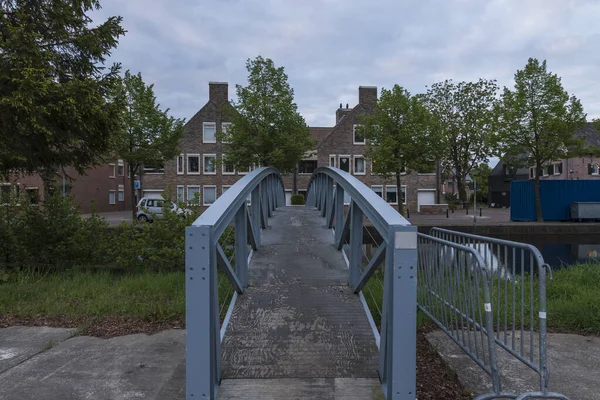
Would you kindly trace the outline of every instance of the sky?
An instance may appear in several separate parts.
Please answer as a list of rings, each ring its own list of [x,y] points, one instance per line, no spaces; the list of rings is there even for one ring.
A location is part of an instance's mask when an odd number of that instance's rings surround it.
[[[229,98],[235,99],[235,84],[247,84],[246,60],[260,55],[285,68],[300,112],[310,126],[333,126],[339,103],[354,105],[358,102],[358,85],[376,86],[380,89],[399,84],[413,93],[424,93],[427,85],[447,79],[471,81],[479,78],[496,79],[500,87],[513,85],[514,73],[525,66],[529,57],[548,60],[548,70],[559,75],[566,91],[580,99],[589,118],[600,117],[600,0],[380,0],[366,1],[344,0],[102,0],[102,10],[93,13],[96,23],[112,15],[121,15],[127,32],[109,58],[135,73],[141,72],[146,83],[153,83],[159,103],[174,116],[189,119],[208,101],[208,81],[229,81]]]

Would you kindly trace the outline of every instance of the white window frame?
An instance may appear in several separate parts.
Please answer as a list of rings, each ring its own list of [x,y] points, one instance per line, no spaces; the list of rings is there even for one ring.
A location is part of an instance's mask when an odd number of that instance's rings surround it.
[[[329,166],[337,168],[337,156],[335,155],[329,155]],[[333,164],[332,162],[333,159]]]
[[[200,162],[201,160],[200,154],[187,154],[186,157],[186,170],[188,175],[200,175],[200,171],[202,170]],[[198,158],[198,172],[190,172],[189,167],[189,159],[194,157]]]
[[[354,155],[352,158],[352,171],[353,175],[358,175],[363,176],[361,175],[366,175],[367,166],[366,165],[366,160],[364,156],[362,155]],[[357,172],[356,169],[356,159],[361,159],[363,160],[363,164],[364,170],[361,172]]]
[[[111,205],[115,205],[116,203],[116,191],[114,190],[109,190],[109,204]],[[111,199],[111,194],[112,196],[112,202]]]
[[[231,172],[226,172],[225,169],[226,163],[225,165],[226,155],[224,154],[221,155],[222,160],[221,165],[222,169],[221,170],[222,175],[235,175],[236,173],[235,167],[234,170]]]
[[[600,175],[600,168],[598,164],[599,163],[592,163],[591,165],[592,171],[591,175],[598,176],[596,175]]]
[[[248,173],[252,172],[255,168],[255,167],[253,164],[252,167],[251,165],[247,171],[237,171],[237,174],[242,175],[248,174]]]
[[[222,185],[222,195],[229,189],[230,189],[232,185]]]
[[[203,143],[216,143],[216,123],[214,122],[203,122],[202,135]],[[205,135],[205,131],[207,126],[212,126],[214,129],[214,138],[211,140],[207,140]]]
[[[176,157],[176,174],[179,175],[184,175],[185,171],[185,167],[184,162],[186,162],[186,158],[184,154],[182,153]],[[181,171],[180,173],[180,169],[181,167]]]
[[[123,169],[123,174],[120,174],[119,172],[118,176],[123,177],[125,176],[125,168],[124,161],[121,159],[119,159],[118,162],[118,167],[122,167]],[[118,171],[118,168],[117,169]]]
[[[559,171],[559,166],[563,165],[561,164],[555,163],[557,164],[553,164],[553,175],[561,175],[561,173]]]
[[[344,158],[348,158],[348,164],[349,168],[348,173],[352,173],[352,166],[353,168],[352,161],[352,156],[350,155],[339,155],[338,158],[338,168],[341,169],[341,159]]]
[[[549,176],[548,166],[546,165],[542,167],[542,176],[545,177]]]
[[[216,175],[217,171],[217,158],[216,154],[203,154],[202,157],[202,173],[205,175]],[[206,170],[206,166],[205,162],[206,158],[213,158],[214,160],[213,164],[214,170],[213,172],[207,172]]]
[[[189,198],[190,188],[194,189],[195,188],[199,189],[198,190],[199,198],[199,202],[203,200],[200,197],[201,193],[201,189],[200,185],[187,185],[186,190],[186,196],[185,198],[187,203],[193,200]]]
[[[377,188],[379,188],[381,192],[380,197],[383,198],[384,194],[384,189],[383,185],[371,185],[371,189],[376,193],[374,189]]]
[[[116,164],[112,163],[110,163],[108,167],[112,169],[112,174],[108,176],[110,177],[108,178],[116,178]]]
[[[354,124],[353,127],[353,144],[356,145],[365,145],[366,143],[366,138],[363,137],[363,142],[357,142],[356,139],[356,128],[360,126],[360,124]]]
[[[232,124],[231,122],[222,122],[221,125],[221,130],[222,134],[226,134],[226,133],[228,129]],[[227,143],[229,142],[223,141],[221,142],[223,143]]]
[[[401,190],[399,194],[402,195],[403,192],[404,194],[404,200],[402,204],[405,205],[407,205],[407,185],[401,185]]]
[[[206,196],[205,192],[207,188],[210,189],[214,189],[215,201],[217,200],[218,196],[217,190],[217,186],[215,185],[204,185],[202,188],[202,204],[205,206],[209,206],[215,203],[206,203]]]
[[[397,185],[385,185],[384,192],[384,199],[387,203],[387,198],[388,188],[390,188],[392,187],[396,189],[396,198],[397,198],[396,202],[392,202],[387,204],[393,205],[397,205],[398,203],[398,194]]]
[[[124,190],[118,190],[117,199],[120,202],[124,202]]]
[[[184,203],[186,200],[186,196],[185,186],[183,185],[177,185],[176,194],[176,198],[178,203]],[[181,188],[181,200],[179,197],[179,192]]]

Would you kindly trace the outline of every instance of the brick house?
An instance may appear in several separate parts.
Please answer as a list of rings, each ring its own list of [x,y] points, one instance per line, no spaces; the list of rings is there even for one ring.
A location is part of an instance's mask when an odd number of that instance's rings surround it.
[[[247,172],[233,171],[224,162],[220,168],[216,167],[216,160],[223,156],[221,146],[214,138],[217,131],[228,128],[229,121],[222,120],[222,107],[231,107],[228,98],[228,84],[220,82],[209,82],[209,101],[186,123],[180,145],[181,154],[174,159],[165,161],[163,172],[143,174],[143,196],[159,196],[170,187],[180,201],[192,200],[197,194],[203,206],[208,207],[219,196]],[[360,86],[358,104],[352,108],[340,108],[336,110],[336,124],[332,127],[310,127],[310,133],[317,146],[298,164],[297,185],[299,193],[305,194],[310,177],[315,169],[322,166],[334,166],[351,173],[379,194],[391,204],[396,204],[401,199],[413,213],[422,204],[434,204],[436,197],[436,173],[410,173],[402,176],[402,187],[398,190],[393,180],[386,180],[372,173],[369,160],[365,157],[366,144],[365,139],[356,135],[356,128],[361,114],[372,112],[377,100],[377,88]],[[283,176],[288,204],[292,194],[293,176]]]
[[[114,161],[89,169],[85,175],[78,174],[74,168],[65,168],[64,181],[62,172],[57,172],[55,178],[55,185],[60,191],[64,187],[65,191],[73,196],[74,200],[79,206],[82,213],[90,213],[92,200],[96,212],[131,211],[131,198],[130,179],[127,166],[122,160],[115,159]],[[50,188],[46,187],[44,181],[38,174],[31,175],[17,175],[11,178],[11,183],[0,183],[3,195],[7,196],[12,189],[11,194],[26,194],[30,201],[34,204],[43,200]]]

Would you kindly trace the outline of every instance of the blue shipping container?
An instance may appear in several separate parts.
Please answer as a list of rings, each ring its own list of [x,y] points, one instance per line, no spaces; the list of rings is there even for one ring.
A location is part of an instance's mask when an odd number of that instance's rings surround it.
[[[570,204],[573,202],[600,202],[600,180],[540,180],[540,197],[542,209],[542,216],[545,221],[566,221],[571,220],[570,211]],[[535,201],[534,181],[532,180],[511,181],[510,215],[512,221],[537,221]]]

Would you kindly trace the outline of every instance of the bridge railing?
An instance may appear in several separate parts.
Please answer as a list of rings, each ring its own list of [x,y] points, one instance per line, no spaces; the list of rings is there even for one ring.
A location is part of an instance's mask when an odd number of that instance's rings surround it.
[[[336,248],[342,251],[349,267],[349,286],[360,296],[373,327],[379,349],[379,374],[386,399],[409,400],[416,399],[416,312],[417,268],[417,228],[413,226],[376,193],[350,174],[337,168],[321,167],[314,172],[309,183],[306,206],[318,209],[326,220],[327,227],[334,229],[334,240]]]
[[[439,228],[433,228],[430,234],[438,239],[468,247],[477,251],[481,256],[488,274],[488,283],[491,295],[490,306],[494,325],[485,329],[486,335],[492,335],[495,343],[513,357],[525,364],[539,375],[539,391],[520,394],[518,399],[537,398],[568,399],[564,395],[548,391],[549,371],[547,363],[547,331],[546,281],[548,271],[551,277],[551,269],[545,262],[539,250],[534,245],[470,234]],[[438,264],[438,269],[448,265],[449,259],[442,264]],[[447,326],[448,321],[438,321]]]
[[[277,207],[285,205],[285,197],[282,180],[278,171],[270,167],[261,167],[243,177],[214,202],[186,231],[186,399],[216,399],[221,378],[221,344],[229,318],[238,295],[243,293],[248,284],[248,266],[251,253],[259,247],[261,242],[261,229],[268,227],[268,219]]]

